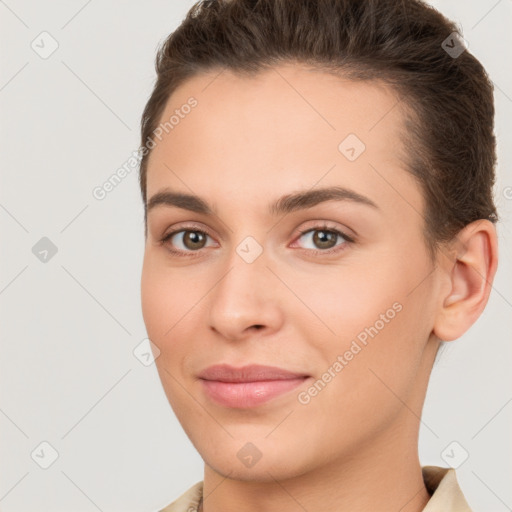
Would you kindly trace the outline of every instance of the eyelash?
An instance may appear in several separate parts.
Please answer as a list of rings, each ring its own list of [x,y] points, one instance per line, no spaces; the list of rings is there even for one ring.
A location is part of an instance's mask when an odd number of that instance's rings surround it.
[[[344,239],[344,243],[335,246],[329,249],[324,250],[318,249],[303,249],[306,251],[315,255],[328,255],[340,252],[346,249],[345,245],[355,243],[355,239],[347,235],[337,228],[331,227],[326,224],[322,224],[299,231],[299,236],[296,238],[300,239],[305,234],[313,231],[324,231],[338,235]],[[170,232],[165,235],[159,240],[162,245],[168,241],[176,234],[182,232],[193,232],[208,236],[212,238],[210,234],[206,231],[199,229],[194,226],[181,226],[180,228]],[[194,251],[183,251],[177,250],[167,247],[167,250],[172,254],[181,257],[195,257],[199,256],[200,250]]]

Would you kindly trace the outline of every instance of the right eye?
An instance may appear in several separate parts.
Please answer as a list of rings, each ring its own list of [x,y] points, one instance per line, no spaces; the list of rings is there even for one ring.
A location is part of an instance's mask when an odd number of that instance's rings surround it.
[[[161,243],[165,245],[171,253],[181,256],[188,256],[192,253],[197,252],[205,247],[207,239],[210,235],[204,231],[194,228],[190,228],[186,229],[183,228],[175,230],[168,233],[161,239]]]

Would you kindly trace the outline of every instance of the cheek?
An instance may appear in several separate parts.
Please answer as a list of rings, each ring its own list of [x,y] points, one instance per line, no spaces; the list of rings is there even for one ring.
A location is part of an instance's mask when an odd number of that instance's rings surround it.
[[[179,332],[183,325],[180,319],[187,320],[184,316],[194,303],[186,297],[187,287],[183,288],[170,269],[165,270],[152,254],[146,254],[144,260],[141,279],[141,295],[142,313],[148,336],[160,351],[159,355],[155,360],[155,364],[166,395],[173,409],[178,410],[182,402],[187,403],[187,397],[181,395],[182,391],[175,378],[179,375],[185,353],[186,344],[176,343],[180,336]]]
[[[403,406],[401,400],[407,401],[408,397],[414,394],[422,364],[422,359],[431,329],[424,291],[417,290],[411,294],[408,287],[397,283],[391,293],[374,294],[374,297],[366,296],[366,301],[361,301],[363,312],[358,312],[357,308],[352,309],[354,317],[358,319],[356,324],[351,324],[352,332],[345,343],[350,351],[358,351],[350,346],[362,349],[354,355],[345,377],[350,381],[350,387],[355,397],[364,395],[368,400],[365,406],[369,412],[373,407],[380,407],[383,412],[387,409],[389,413],[396,411]]]
[[[171,268],[166,265],[159,254],[146,253],[144,260],[141,279],[141,301],[143,318],[149,338],[160,349],[160,355],[156,360],[157,367],[164,366],[169,369],[181,366],[190,351],[190,341],[198,326],[198,318],[204,318],[204,301],[202,301],[207,291],[201,284],[202,280],[189,275],[181,268]]]
[[[295,418],[310,423],[312,437],[336,439],[339,446],[356,446],[378,435],[396,421],[399,414],[415,418],[403,404],[407,403],[412,410],[416,411],[417,387],[421,365],[424,342],[415,325],[416,309],[409,302],[401,301],[402,309],[393,309],[386,299],[383,303],[386,307],[382,310],[379,301],[364,304],[363,313],[356,310],[357,318],[350,317],[352,309],[340,313],[338,325],[341,334],[335,342],[325,346],[317,345],[317,357],[311,357],[324,363],[316,365],[317,373],[314,377],[328,384],[318,384],[319,391],[314,397],[315,389],[304,390],[312,396],[310,404],[299,410],[302,415]],[[388,324],[378,316],[388,311]],[[311,423],[311,417],[316,417],[315,421]]]
[[[160,348],[160,344],[156,341],[165,333],[164,321],[167,317],[166,311],[168,311],[167,302],[169,300],[162,282],[158,275],[148,261],[147,255],[144,261],[141,280],[141,300],[143,319],[149,336]]]
[[[388,317],[394,318],[396,312],[393,308],[393,304],[402,299],[396,279],[391,278],[397,273],[373,263],[366,265],[354,265],[326,268],[316,274],[312,280],[311,272],[302,274],[296,274],[290,277],[290,281],[294,283],[294,291],[308,307],[311,313],[304,316],[304,325],[309,324],[317,330],[317,338],[324,338],[324,347],[326,339],[331,339],[335,348],[342,348],[348,342],[380,319],[380,315],[389,311]],[[320,337],[316,319],[322,324]],[[296,306],[298,312],[303,307],[298,302]]]
[[[310,340],[314,340],[313,356],[320,364],[316,365],[317,378],[334,365],[340,355],[343,359],[343,369],[333,370],[339,377],[333,379],[335,383],[325,395],[326,400],[342,401],[347,405],[372,409],[387,402],[390,407],[401,404],[389,389],[394,390],[399,396],[406,395],[416,375],[431,328],[431,312],[429,306],[429,279],[425,280],[422,285],[416,288],[419,274],[424,277],[429,272],[418,261],[418,268],[409,270],[407,275],[404,267],[392,262],[398,260],[390,258],[388,262],[380,261],[357,268],[354,264],[348,269],[331,269],[332,275],[330,280],[318,279],[314,288],[310,286],[307,295],[307,304],[322,319],[322,335],[315,324],[314,329],[309,317],[303,324]],[[367,398],[362,402],[357,399],[363,396]]]
[[[143,266],[141,280],[141,301],[143,317],[149,337],[163,350],[172,336],[174,327],[186,311],[182,311],[190,302],[187,297],[187,287],[183,287],[175,277],[176,273],[162,267],[154,255],[146,253]]]

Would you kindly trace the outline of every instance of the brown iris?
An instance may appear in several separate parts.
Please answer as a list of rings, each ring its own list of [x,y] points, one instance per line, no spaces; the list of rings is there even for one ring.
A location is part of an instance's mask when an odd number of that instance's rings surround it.
[[[183,237],[183,242],[186,248],[192,250],[196,249],[200,249],[203,247],[206,240],[206,234],[196,231],[185,231]]]
[[[325,230],[315,230],[313,237],[313,241],[316,246],[322,249],[328,249],[336,245],[336,240],[338,235],[334,232]]]

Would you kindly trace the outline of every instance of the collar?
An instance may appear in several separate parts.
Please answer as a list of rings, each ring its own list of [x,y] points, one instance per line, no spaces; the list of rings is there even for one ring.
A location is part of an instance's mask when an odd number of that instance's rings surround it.
[[[423,511],[424,512],[472,512],[461,490],[456,477],[455,469],[436,466],[422,466],[422,472],[425,485],[431,497]]]

